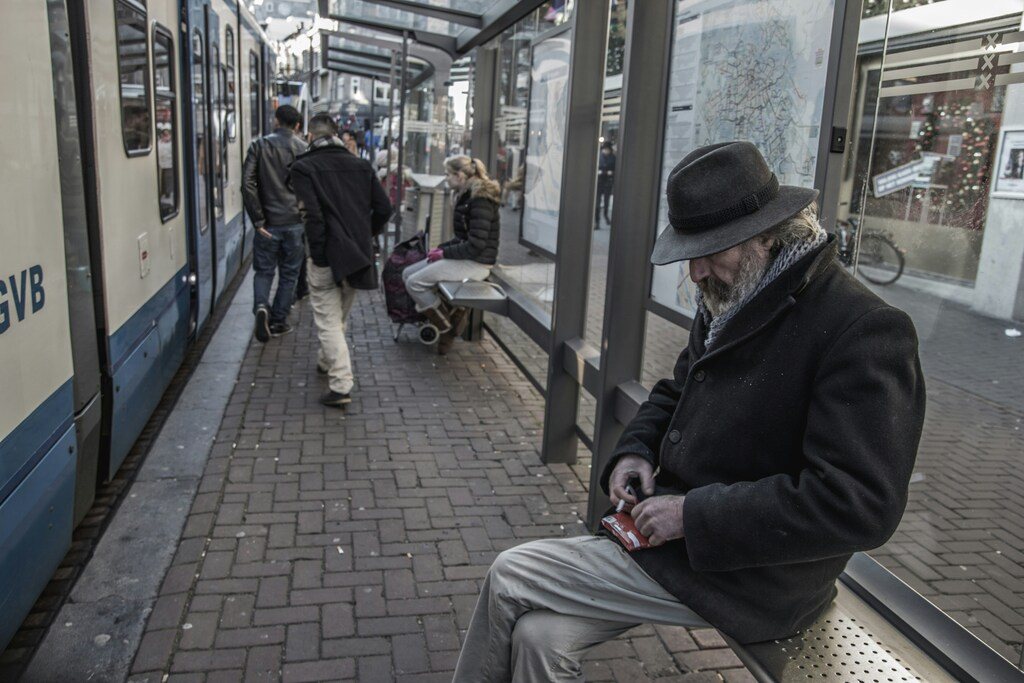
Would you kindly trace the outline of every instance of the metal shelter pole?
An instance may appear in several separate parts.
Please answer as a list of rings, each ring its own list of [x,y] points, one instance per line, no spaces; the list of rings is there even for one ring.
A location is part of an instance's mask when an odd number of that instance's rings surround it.
[[[370,153],[375,155],[376,149],[374,133],[375,115],[375,110],[376,76],[371,76],[370,104]],[[372,159],[376,157],[371,157]]]
[[[402,45],[400,78],[401,86],[399,94],[399,133],[396,187],[395,228],[395,237],[394,244],[398,244],[402,237],[402,223],[403,219],[401,206],[404,196],[404,123],[406,104],[406,88],[408,68],[408,31],[402,31]]]
[[[500,61],[497,48],[481,48],[477,49],[473,82],[473,115],[472,119],[471,156],[482,160],[489,172],[493,172],[497,157],[497,135],[494,122],[498,115],[498,100],[499,94],[497,85],[500,81]]]

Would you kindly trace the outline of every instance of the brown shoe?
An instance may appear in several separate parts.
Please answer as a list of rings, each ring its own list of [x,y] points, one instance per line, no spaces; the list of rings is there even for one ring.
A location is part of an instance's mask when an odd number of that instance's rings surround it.
[[[428,322],[436,327],[439,333],[443,334],[452,329],[451,323],[439,306],[423,310],[421,313]]]

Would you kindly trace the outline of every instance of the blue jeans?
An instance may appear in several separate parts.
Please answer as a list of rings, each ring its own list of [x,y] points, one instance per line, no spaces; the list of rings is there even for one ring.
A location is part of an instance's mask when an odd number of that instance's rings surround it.
[[[296,284],[303,259],[304,260],[303,227],[301,223],[281,226],[266,226],[272,237],[265,237],[257,231],[253,247],[254,289],[254,313],[262,306],[270,309],[269,325],[282,324],[286,322],[295,294]],[[270,305],[270,292],[276,269],[278,276],[278,284],[272,307]]]

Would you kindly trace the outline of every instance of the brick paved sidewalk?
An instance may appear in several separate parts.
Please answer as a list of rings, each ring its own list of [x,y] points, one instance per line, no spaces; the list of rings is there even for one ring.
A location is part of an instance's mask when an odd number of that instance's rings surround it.
[[[357,380],[353,404],[345,411],[321,407],[316,400],[327,384],[315,371],[315,335],[308,303],[296,308],[296,333],[249,347],[170,568],[162,584],[131,669],[133,682],[316,681],[449,681],[483,574],[498,551],[532,538],[587,533],[580,519],[586,509],[587,464],[546,466],[538,459],[544,400],[491,340],[457,344],[448,357],[438,357],[406,331],[396,344],[378,292],[361,294],[349,326]],[[595,651],[585,666],[588,681],[750,681],[750,676],[714,630],[640,627]]]

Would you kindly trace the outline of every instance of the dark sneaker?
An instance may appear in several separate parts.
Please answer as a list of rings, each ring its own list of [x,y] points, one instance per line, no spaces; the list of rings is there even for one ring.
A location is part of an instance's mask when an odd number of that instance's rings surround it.
[[[256,339],[260,342],[265,343],[270,340],[271,331],[269,324],[269,312],[266,307],[261,306],[256,310],[255,335]]]
[[[352,399],[350,393],[340,393],[332,390],[329,390],[321,395],[319,401],[323,405],[331,407],[340,407],[351,403]]]
[[[269,326],[270,335],[273,337],[278,337],[289,334],[293,331],[293,327],[287,323],[281,323],[277,324],[273,324]]]

